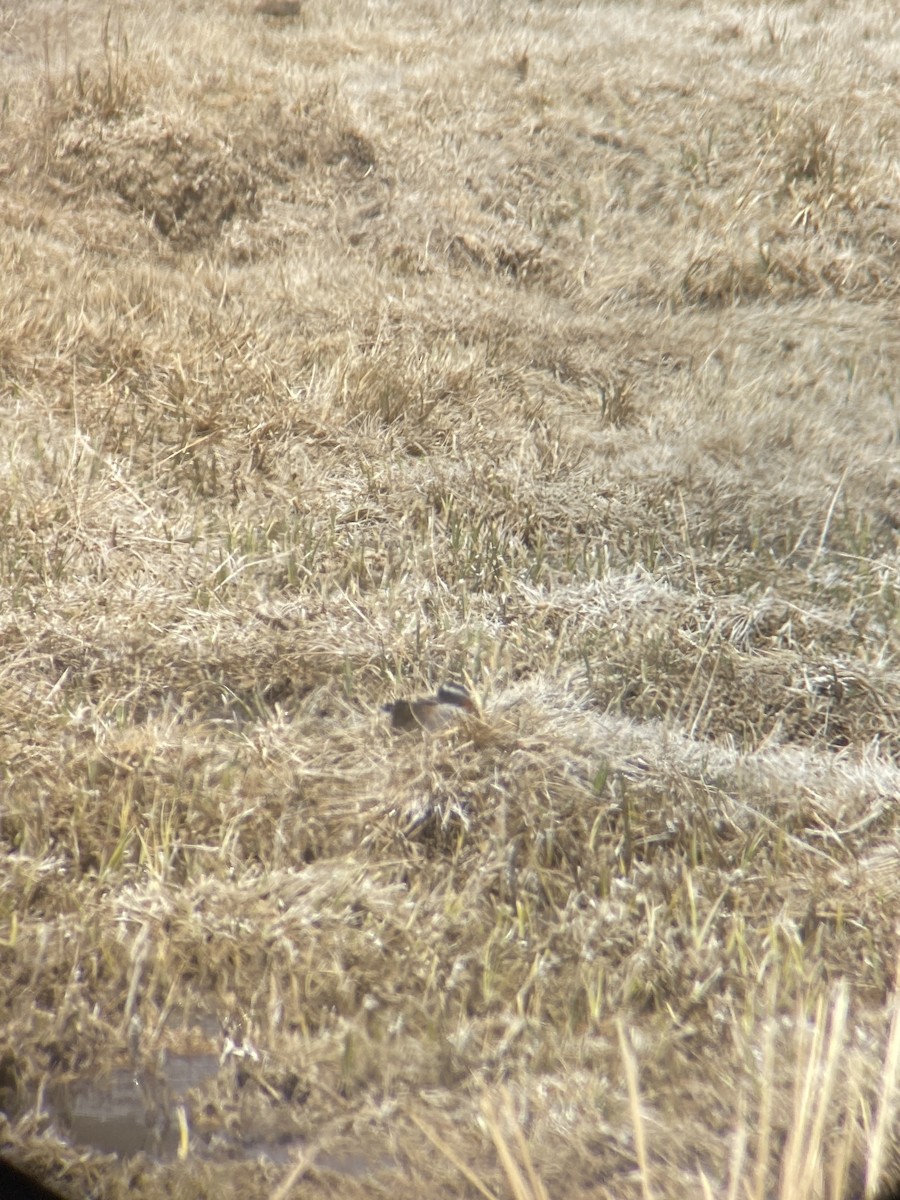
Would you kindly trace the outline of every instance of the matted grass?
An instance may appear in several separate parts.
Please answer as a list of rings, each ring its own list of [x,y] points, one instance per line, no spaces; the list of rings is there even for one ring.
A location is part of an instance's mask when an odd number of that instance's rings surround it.
[[[2,1149],[72,1195],[156,1197],[713,1197],[796,1200],[873,1196],[899,1174],[900,934],[900,455],[900,215],[896,16],[890,4],[723,5],[384,2],[63,4],[0,2],[0,836],[3,842],[0,947]],[[74,1141],[59,1098],[133,1069],[157,1124],[174,1133],[175,1156],[117,1157]],[[439,735],[393,735],[380,706],[448,679],[467,681],[482,709]],[[166,1063],[217,1055],[218,1070],[181,1095]]]

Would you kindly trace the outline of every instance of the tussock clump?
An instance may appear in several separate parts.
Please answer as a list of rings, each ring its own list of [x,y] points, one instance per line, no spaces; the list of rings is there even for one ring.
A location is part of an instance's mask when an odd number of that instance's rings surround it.
[[[281,188],[298,188],[301,197],[305,176],[334,174],[345,183],[351,180],[361,181],[381,165],[382,154],[373,141],[360,131],[338,88],[328,85],[320,88],[310,87],[299,97],[288,101],[275,90],[261,97],[252,93],[243,98],[245,103],[237,104],[226,90],[222,100],[229,107],[231,140],[240,156],[252,166],[257,177]]]
[[[149,220],[161,235],[184,246],[194,245],[216,236],[225,223],[237,217],[252,217],[258,214],[257,185],[252,173],[222,143],[199,130],[172,127],[164,120],[143,115],[114,125],[69,121],[62,135],[54,167],[60,178],[77,191],[99,185],[111,191],[132,211]]]
[[[484,242],[471,235],[453,234],[447,242],[447,257],[452,267],[476,267],[496,274],[509,276],[512,280],[525,282],[542,276],[544,272],[541,261],[541,244],[534,239],[530,241],[520,236],[518,242],[509,238],[492,242]]]

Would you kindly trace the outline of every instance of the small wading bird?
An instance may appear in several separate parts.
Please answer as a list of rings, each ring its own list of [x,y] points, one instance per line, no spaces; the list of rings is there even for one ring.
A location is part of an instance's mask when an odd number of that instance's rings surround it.
[[[436,731],[454,723],[463,712],[473,713],[477,711],[475,703],[468,689],[459,683],[448,683],[440,686],[434,696],[410,700],[400,699],[384,706],[384,711],[390,714],[391,728],[397,732],[421,730]]]

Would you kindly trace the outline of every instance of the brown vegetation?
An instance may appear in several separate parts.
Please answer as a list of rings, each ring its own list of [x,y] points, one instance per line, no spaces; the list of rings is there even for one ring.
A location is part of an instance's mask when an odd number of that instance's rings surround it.
[[[897,1173],[900,909],[900,458],[900,213],[895,18],[891,5],[457,4],[197,1],[113,5],[0,2],[0,835],[4,852],[0,920],[0,1148],[74,1196],[419,1196],[833,1198],[870,1195]],[[73,1137],[71,1095],[128,1068],[170,1150],[115,1158]],[[443,730],[393,736],[382,705],[465,679],[481,708]],[[213,1062],[179,1091],[171,1063]]]

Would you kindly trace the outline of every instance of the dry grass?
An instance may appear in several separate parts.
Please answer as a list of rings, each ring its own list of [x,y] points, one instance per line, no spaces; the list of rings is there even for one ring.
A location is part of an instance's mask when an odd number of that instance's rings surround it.
[[[0,3],[4,80],[0,107],[0,774],[3,1148],[72,1193],[104,1197],[474,1196],[830,1200],[874,1195],[899,1174],[900,416],[897,22],[892,6],[800,0],[790,5],[254,3],[225,0],[116,6]],[[150,1080],[167,1052],[222,1055],[211,1081],[159,1105],[179,1135],[176,1160],[117,1159],[69,1144],[52,1099],[60,1085],[129,1063]],[[379,706],[448,677],[471,682],[484,710],[442,735],[392,737]]]

